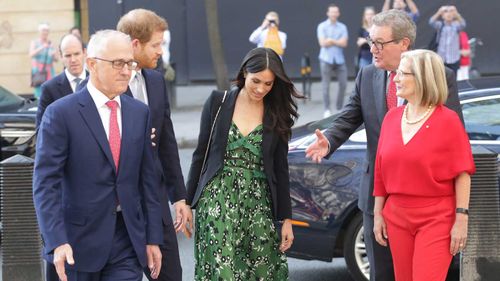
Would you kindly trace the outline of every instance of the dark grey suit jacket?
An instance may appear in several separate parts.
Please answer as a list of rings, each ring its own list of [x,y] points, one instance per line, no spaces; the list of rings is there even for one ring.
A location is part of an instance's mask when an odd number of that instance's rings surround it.
[[[373,193],[374,165],[380,132],[382,122],[387,111],[386,100],[386,93],[387,75],[385,70],[379,69],[372,64],[360,70],[356,78],[355,89],[348,103],[342,110],[339,116],[334,120],[332,126],[324,133],[330,143],[330,153],[325,157],[330,157],[333,152],[344,143],[359,126],[364,123],[367,137],[367,154],[363,168],[364,172],[359,191],[358,206],[363,212],[373,214],[374,200]],[[449,95],[446,104],[447,107],[456,111],[463,123],[463,117],[459,101],[455,74],[450,69],[446,69],[446,73]]]

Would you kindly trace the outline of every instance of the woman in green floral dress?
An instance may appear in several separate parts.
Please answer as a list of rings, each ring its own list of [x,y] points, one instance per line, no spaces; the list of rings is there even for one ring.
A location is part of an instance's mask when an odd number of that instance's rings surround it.
[[[287,155],[291,128],[297,115],[294,97],[300,97],[289,78],[285,74],[281,60],[275,52],[267,48],[256,48],[249,52],[243,62],[233,88],[226,94],[214,91],[206,103],[203,110],[198,145],[194,153],[188,180],[188,202],[192,207],[196,207],[195,236],[196,280],[288,280],[287,260],[284,252],[291,247],[293,241]],[[274,221],[282,221],[281,236],[277,232]]]

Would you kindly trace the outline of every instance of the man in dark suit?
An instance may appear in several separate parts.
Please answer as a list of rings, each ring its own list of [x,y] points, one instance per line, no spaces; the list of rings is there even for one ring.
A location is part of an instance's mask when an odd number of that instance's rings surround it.
[[[41,121],[38,133],[33,184],[34,202],[43,242],[43,257],[54,264],[60,280],[93,280],[97,281],[142,280],[143,269],[147,264],[154,279],[161,271],[161,252],[158,245],[163,241],[161,226],[161,208],[159,200],[159,178],[155,170],[153,151],[150,139],[151,128],[148,107],[128,96],[121,94],[127,90],[132,70],[136,69],[130,37],[118,31],[105,30],[95,33],[89,42],[87,64],[91,76],[86,87],[51,104],[47,109]]]
[[[86,56],[86,51],[80,38],[71,34],[67,34],[61,39],[60,50],[62,61],[65,68],[63,72],[42,84],[41,89],[41,95],[38,106],[36,122],[36,126],[39,126],[44,112],[47,106],[56,100],[69,94],[75,92],[80,82],[86,79],[87,75],[86,71],[84,71],[84,63]]]
[[[370,30],[369,42],[373,56],[373,64],[361,69],[357,76],[355,89],[348,103],[324,134],[317,130],[318,140],[307,148],[306,153],[307,157],[311,157],[313,161],[320,162],[322,157],[328,157],[350,137],[361,124],[365,124],[367,139],[367,152],[363,176],[359,191],[358,206],[363,213],[364,239],[370,264],[370,280],[383,281],[389,281],[394,280],[392,257],[388,247],[384,247],[375,242],[373,230],[374,222],[374,216],[373,212],[374,202],[373,191],[374,165],[381,125],[390,104],[390,94],[393,94],[394,106],[403,104],[405,101],[395,96],[396,91],[395,84],[390,80],[395,76],[390,73],[395,71],[399,64],[402,53],[410,49],[414,45],[416,34],[416,26],[410,17],[404,12],[396,10],[390,10],[377,14],[373,19],[373,24]],[[449,95],[446,105],[457,113],[462,121],[463,119],[459,101],[455,76],[451,70],[446,70]]]
[[[160,200],[162,207],[164,241],[161,247],[164,267],[160,273],[159,280],[164,281],[182,280],[182,270],[180,262],[176,231],[190,232],[192,228],[192,215],[191,210],[186,204],[186,192],[180,165],[177,145],[170,116],[170,108],[166,93],[165,82],[162,75],[154,69],[162,53],[161,47],[164,31],[168,28],[165,20],[153,12],[145,9],[135,9],[124,15],[117,24],[117,30],[129,35],[132,39],[132,43],[134,51],[134,58],[138,63],[138,68],[133,72],[129,87],[130,91],[134,97],[148,105],[151,113],[152,125],[154,132],[155,151],[157,170],[162,179]],[[176,219],[174,224],[171,215],[169,205],[169,198],[174,205]],[[148,268],[144,268],[147,276]]]

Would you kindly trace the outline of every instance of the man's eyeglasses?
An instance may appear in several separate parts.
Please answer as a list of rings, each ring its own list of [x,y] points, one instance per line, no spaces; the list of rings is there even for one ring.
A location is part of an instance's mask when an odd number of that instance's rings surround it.
[[[398,42],[401,40],[399,39],[395,39],[388,41],[384,42],[374,41],[369,37],[366,37],[367,42],[370,47],[375,46],[375,47],[378,51],[382,51],[384,46],[385,45],[391,43]]]
[[[400,78],[404,78],[405,76],[414,75],[414,73],[408,72],[404,72],[401,70],[398,69],[395,71],[397,76]]]
[[[95,57],[93,58],[95,59],[108,62],[111,63],[113,68],[119,70],[123,69],[126,64],[129,70],[136,70],[138,65],[139,64],[135,61],[131,60],[132,61],[116,60],[109,60],[101,58]]]

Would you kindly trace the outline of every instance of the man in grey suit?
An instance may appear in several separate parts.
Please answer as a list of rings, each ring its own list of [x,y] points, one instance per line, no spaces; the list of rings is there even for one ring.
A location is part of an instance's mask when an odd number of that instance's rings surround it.
[[[329,157],[339,147],[364,123],[367,137],[367,151],[366,160],[363,168],[364,172],[359,191],[358,206],[363,214],[364,239],[370,265],[370,280],[383,281],[389,281],[394,280],[394,276],[391,253],[388,247],[384,247],[375,242],[373,230],[374,218],[373,210],[374,204],[373,189],[374,165],[381,125],[385,115],[391,105],[386,96],[392,87],[394,96],[396,89],[394,83],[389,80],[395,76],[390,73],[397,69],[402,53],[411,49],[415,41],[416,33],[416,26],[410,17],[404,12],[396,10],[391,10],[377,14],[373,19],[373,24],[370,30],[370,36],[368,40],[373,57],[373,64],[362,68],[357,76],[355,89],[348,103],[342,110],[331,126],[324,134],[317,129],[316,133],[318,140],[307,148],[306,156],[319,163],[323,157]],[[463,120],[458,97],[455,74],[447,68],[446,72],[449,95],[446,106],[457,112],[461,120]],[[405,101],[395,97],[393,106],[402,105]]]

